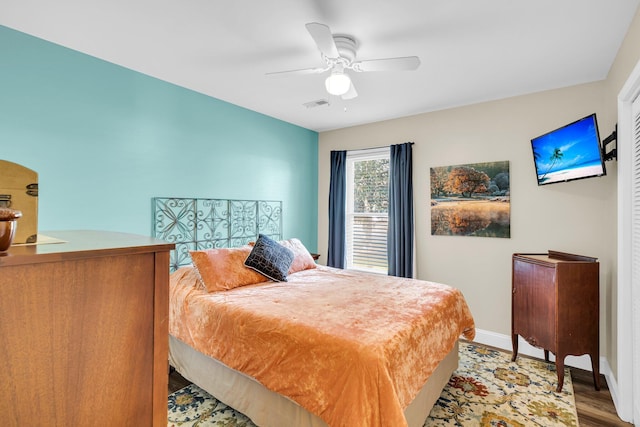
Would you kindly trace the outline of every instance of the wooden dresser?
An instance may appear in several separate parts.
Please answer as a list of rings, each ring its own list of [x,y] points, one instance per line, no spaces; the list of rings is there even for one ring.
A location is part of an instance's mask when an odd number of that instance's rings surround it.
[[[0,386],[3,426],[167,426],[168,360],[168,294],[169,252],[174,245],[148,237],[121,233],[90,231],[54,231],[42,233],[65,242],[27,246],[13,246],[5,253],[0,253],[0,358],[3,376]]]
[[[599,391],[599,264],[595,258],[553,251],[547,254],[514,254],[512,258],[512,337],[513,353],[512,360],[515,361],[518,353],[518,336],[522,336],[531,345],[544,349],[545,360],[549,362],[549,350],[554,354],[558,379],[557,392],[562,390],[564,378],[564,360],[567,355],[576,355],[590,354],[595,387]]]

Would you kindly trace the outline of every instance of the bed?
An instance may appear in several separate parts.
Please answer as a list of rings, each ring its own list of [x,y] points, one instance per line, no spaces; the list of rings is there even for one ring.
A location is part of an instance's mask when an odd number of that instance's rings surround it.
[[[197,247],[189,250],[196,267],[187,264],[176,267],[170,278],[170,363],[179,373],[223,402],[248,416],[259,426],[317,427],[322,426],[421,426],[458,363],[457,341],[460,335],[472,340],[475,332],[472,315],[460,291],[444,284],[335,269],[316,264],[298,239],[278,240],[295,255],[284,282],[273,281],[244,266],[242,262],[255,249],[247,244],[233,248]],[[261,243],[262,233],[258,233],[256,244]]]

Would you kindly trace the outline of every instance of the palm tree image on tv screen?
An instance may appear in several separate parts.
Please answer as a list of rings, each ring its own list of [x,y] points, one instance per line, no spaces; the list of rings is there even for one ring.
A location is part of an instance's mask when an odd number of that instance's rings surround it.
[[[551,163],[543,175],[538,178],[539,182],[544,182],[545,178],[548,174],[553,168],[553,167],[556,163],[556,161],[561,160],[563,156],[562,150],[559,148],[554,148],[552,153],[550,157]],[[535,153],[534,156],[536,155]]]

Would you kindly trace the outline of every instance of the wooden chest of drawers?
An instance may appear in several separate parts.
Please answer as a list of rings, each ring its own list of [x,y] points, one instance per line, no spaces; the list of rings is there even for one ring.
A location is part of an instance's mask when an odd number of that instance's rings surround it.
[[[561,391],[564,379],[564,360],[567,355],[576,355],[590,354],[595,386],[599,390],[599,263],[593,258],[553,251],[546,254],[514,254],[512,258],[512,336],[513,354],[512,361],[516,359],[518,351],[518,335],[534,346],[544,349],[545,360],[549,362],[549,352],[555,353],[558,378],[557,391]]]
[[[0,357],[3,367],[3,379],[0,383],[0,403],[4,426],[167,426],[168,285],[170,244],[152,238],[121,233],[82,231],[44,233],[66,242],[33,246],[12,246],[7,253],[0,254]]]

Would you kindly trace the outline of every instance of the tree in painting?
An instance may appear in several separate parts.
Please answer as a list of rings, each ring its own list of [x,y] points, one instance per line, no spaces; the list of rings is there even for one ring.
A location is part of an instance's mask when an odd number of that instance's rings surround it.
[[[431,197],[435,198],[446,194],[445,186],[449,177],[449,172],[447,168],[442,167],[440,168],[430,168],[431,188]]]
[[[460,194],[464,197],[472,197],[473,194],[478,193],[483,193],[487,191],[490,180],[489,176],[485,173],[469,166],[459,166],[452,169],[448,176],[448,179],[444,187],[445,190],[451,193],[455,193]]]
[[[499,190],[504,191],[508,190],[510,185],[510,181],[509,174],[505,172],[500,172],[495,176],[493,180],[495,184],[498,188]]]

